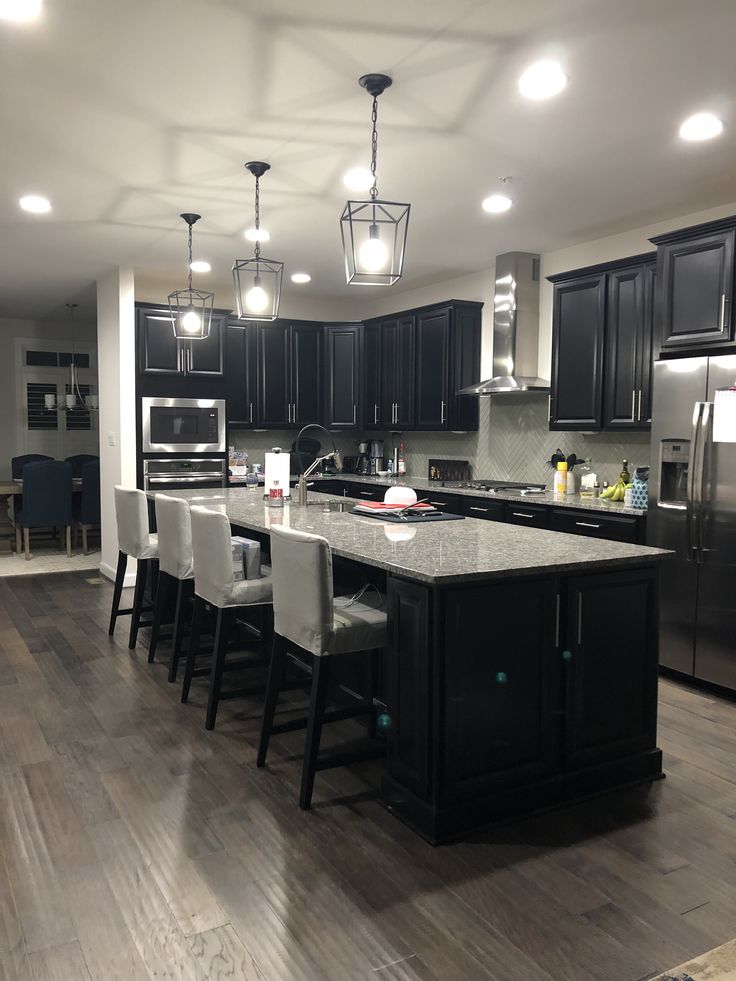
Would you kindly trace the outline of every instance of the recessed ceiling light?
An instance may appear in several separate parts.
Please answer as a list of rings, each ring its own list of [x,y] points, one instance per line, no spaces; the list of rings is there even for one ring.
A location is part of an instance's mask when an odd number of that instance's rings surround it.
[[[252,242],[265,242],[270,240],[270,232],[264,228],[258,228],[252,227],[247,229],[244,233],[246,239]]]
[[[27,22],[35,19],[40,15],[42,7],[42,0],[0,0],[0,18],[17,22]]]
[[[51,205],[48,199],[42,196],[36,195],[26,195],[19,200],[19,204],[22,209],[29,212],[40,214],[49,212],[51,209]]]
[[[557,61],[546,59],[535,63],[526,69],[519,78],[519,91],[526,98],[533,100],[541,100],[549,98],[561,92],[567,86],[568,78]]]
[[[506,195],[498,193],[494,193],[482,201],[482,208],[487,212],[493,214],[500,214],[509,210],[513,203],[511,198]]]
[[[311,281],[311,276],[307,273],[302,272],[298,272],[291,275],[291,282],[298,284],[303,284],[307,283]]]
[[[374,179],[373,175],[369,169],[364,167],[356,167],[347,171],[343,178],[344,185],[350,190],[358,192],[363,192],[369,190],[373,185]]]
[[[689,141],[701,141],[713,138],[721,134],[723,130],[723,122],[713,114],[708,112],[700,112],[691,116],[682,123],[679,130],[679,134],[682,139]]]
[[[211,266],[209,262],[202,260],[195,260],[190,263],[190,268],[193,272],[202,273],[207,273],[211,271]]]

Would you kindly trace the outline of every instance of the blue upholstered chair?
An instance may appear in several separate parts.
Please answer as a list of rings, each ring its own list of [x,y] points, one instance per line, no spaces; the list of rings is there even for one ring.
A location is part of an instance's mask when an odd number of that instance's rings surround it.
[[[72,475],[74,479],[78,479],[82,477],[82,470],[86,463],[95,462],[99,463],[99,456],[92,454],[82,453],[67,457],[65,462],[69,462],[72,466]]]
[[[88,555],[88,532],[92,529],[99,529],[101,524],[100,491],[100,467],[99,458],[90,456],[88,460],[81,465],[79,475],[81,479],[81,494],[73,496],[73,516],[75,524],[75,536],[77,526],[81,527],[83,550],[84,554]],[[73,468],[72,458],[68,458],[66,462],[71,463]],[[81,455],[76,459],[80,459],[85,455]]]
[[[26,464],[53,460],[53,458],[42,454],[25,454],[11,459],[11,476],[13,480],[19,480],[23,478],[23,469]]]
[[[20,553],[21,543],[21,527],[23,531],[23,547],[26,559],[30,560],[30,530],[40,528],[66,528],[66,541],[67,555],[71,557],[72,493],[72,465],[61,461],[48,460],[39,462],[26,463],[23,469],[23,497],[22,508],[15,511],[16,549]]]

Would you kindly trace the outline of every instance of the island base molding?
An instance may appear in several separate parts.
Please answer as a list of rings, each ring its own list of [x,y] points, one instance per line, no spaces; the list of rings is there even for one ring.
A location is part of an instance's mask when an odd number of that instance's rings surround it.
[[[571,773],[554,779],[437,808],[409,792],[386,774],[382,779],[381,802],[385,808],[433,846],[461,839],[490,826],[535,813],[560,807],[664,778],[661,749],[654,749],[623,760],[618,760],[580,772]]]

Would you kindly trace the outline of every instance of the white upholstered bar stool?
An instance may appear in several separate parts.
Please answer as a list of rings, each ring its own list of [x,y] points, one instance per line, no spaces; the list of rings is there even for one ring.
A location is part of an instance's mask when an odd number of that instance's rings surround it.
[[[194,579],[190,509],[186,500],[163,494],[156,494],[154,500],[159,550],[159,576],[148,656],[149,664],[154,661],[158,644],[161,639],[161,628],[175,594],[171,639],[171,656],[168,678],[170,682],[175,682],[180,658],[188,602],[194,593]]]
[[[271,640],[272,628],[272,583],[270,567],[262,563],[260,579],[235,581],[233,573],[231,534],[230,524],[225,514],[195,505],[190,509],[195,592],[191,631],[181,701],[187,702],[192,678],[209,673],[210,680],[205,727],[210,730],[214,728],[219,700],[243,696],[263,691],[261,687],[222,692],[222,680],[226,665],[227,646],[235,624],[237,613],[245,608],[260,608],[260,628],[265,657],[257,661],[252,659],[230,664],[226,668],[257,666],[266,663],[265,653]],[[216,609],[216,618],[211,669],[195,669],[202,621],[207,603]]]
[[[381,648],[385,647],[387,630],[386,599],[375,590],[364,594],[365,598],[333,596],[332,558],[328,542],[323,537],[277,526],[270,529],[274,616],[274,643],[257,762],[258,767],[264,766],[271,734],[307,727],[299,803],[302,810],[310,807],[316,771],[385,755],[385,749],[370,745],[357,752],[318,757],[323,722],[336,721],[374,712],[373,698],[357,699],[354,705],[326,712],[328,689],[333,659],[342,654],[364,652],[372,654],[372,686],[375,685],[376,662]],[[278,697],[284,681],[289,650],[301,652],[312,665],[312,680],[308,718],[273,724]]]
[[[118,485],[114,488],[119,553],[108,634],[113,635],[118,615],[132,614],[128,648],[135,648],[139,627],[151,626],[151,622],[141,623],[141,613],[151,611],[152,607],[144,607],[144,594],[150,560],[158,559],[158,540],[156,534],[150,534],[146,494],[141,490],[125,488]],[[120,610],[119,606],[128,558],[137,559],[137,566],[133,605],[130,609]]]

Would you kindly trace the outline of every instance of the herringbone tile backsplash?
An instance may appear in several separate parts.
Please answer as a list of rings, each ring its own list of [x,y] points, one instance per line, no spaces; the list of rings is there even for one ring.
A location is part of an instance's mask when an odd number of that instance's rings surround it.
[[[548,398],[540,393],[480,398],[480,424],[478,433],[410,432],[403,437],[408,475],[426,478],[429,458],[463,459],[471,461],[473,477],[502,480],[544,482],[551,480],[551,472],[545,463],[558,447],[567,455],[574,453],[580,457],[591,458],[593,468],[602,480],[615,481],[625,457],[632,467],[649,465],[649,433],[609,433],[589,434],[548,431]],[[296,434],[284,431],[254,432],[231,432],[231,441],[238,449],[247,449],[250,463],[263,462],[265,452],[275,445],[289,450]],[[336,443],[343,454],[354,454],[357,437],[338,434]],[[366,438],[384,437],[386,455],[391,453],[390,433],[366,434]]]

